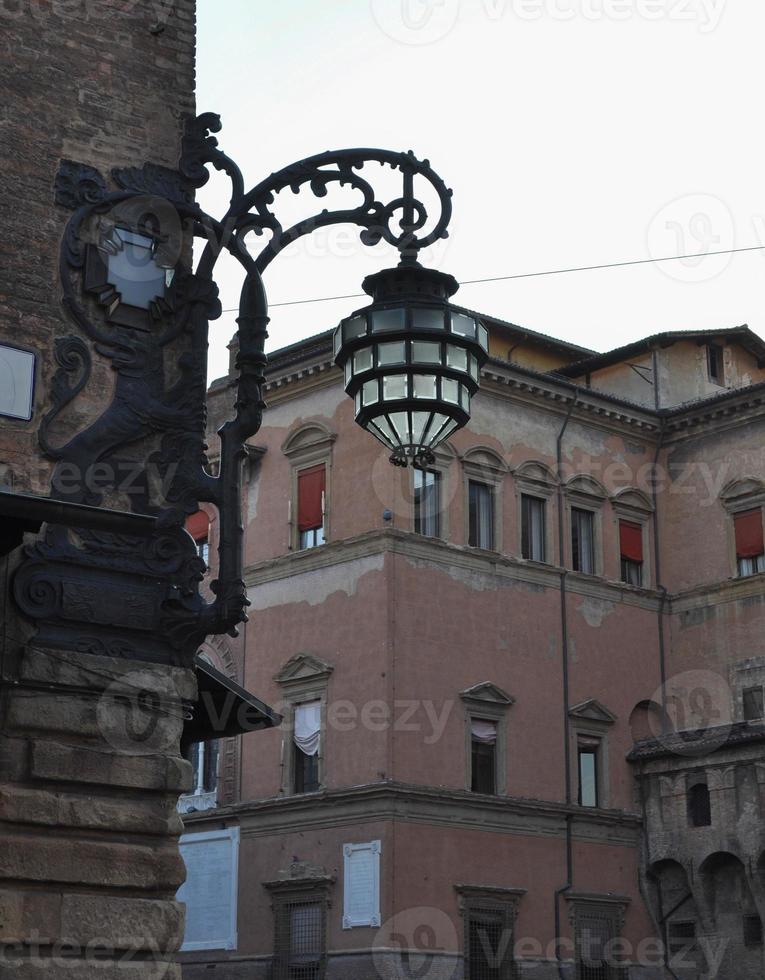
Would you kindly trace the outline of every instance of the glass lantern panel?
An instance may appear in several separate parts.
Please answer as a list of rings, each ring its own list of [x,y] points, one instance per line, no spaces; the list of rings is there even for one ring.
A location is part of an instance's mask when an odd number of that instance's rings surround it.
[[[472,318],[460,313],[451,312],[451,328],[453,333],[462,336],[475,339],[476,335],[476,321]]]
[[[479,378],[478,361],[473,355],[469,355],[469,372],[474,381],[478,382]]]
[[[389,448],[394,448],[394,440],[383,432],[379,424],[381,420],[377,419],[378,420],[370,420],[367,424],[367,429]]]
[[[412,310],[412,323],[413,329],[441,330],[445,330],[445,314],[443,308],[424,308],[414,307]]]
[[[361,392],[357,392],[355,396],[355,411],[358,416],[361,409]]]
[[[441,364],[441,344],[437,342],[427,341],[413,341],[412,347],[413,351],[413,361],[418,363]]]
[[[336,357],[342,345],[342,332],[339,326],[335,331],[333,337],[333,346],[334,354]]]
[[[458,422],[456,420],[450,419],[442,430],[439,434],[439,441],[442,441],[448,437],[458,426]]]
[[[344,337],[346,341],[362,336],[366,333],[366,316],[356,316],[345,322],[344,327]]]
[[[373,367],[372,358],[372,347],[366,347],[356,352],[353,357],[354,365],[354,373],[358,373],[369,370]]]
[[[405,330],[405,310],[402,308],[377,310],[372,313],[372,328],[373,332],[379,332]]]
[[[460,385],[460,403],[463,408],[468,411],[470,406],[470,399],[469,394],[467,389],[464,385]]]
[[[426,427],[431,417],[431,413],[425,412],[412,412],[412,441],[416,444],[421,444],[422,442]]]
[[[383,366],[395,364],[401,364],[406,362],[406,345],[405,341],[399,341],[395,342],[388,342],[379,344],[377,348],[378,354],[378,366]]]
[[[408,426],[407,413],[403,412],[389,414],[389,420],[396,437],[396,441],[402,443],[407,442],[408,430]]]
[[[392,443],[397,443],[397,438],[393,430],[390,425],[386,416],[379,416],[374,420],[376,425],[386,439],[387,439]]]
[[[468,368],[468,356],[467,351],[463,348],[452,345],[447,345],[447,366],[454,369],[467,372]]]
[[[479,323],[478,328],[478,338],[480,346],[488,353],[488,330],[483,324]]]
[[[429,375],[413,375],[413,397],[418,398],[423,398],[435,400],[437,396],[436,389],[436,377]]]
[[[345,381],[346,387],[350,382],[353,375],[352,362],[352,358],[349,358],[345,365]]]
[[[362,390],[362,401],[364,406],[372,405],[379,400],[379,393],[378,380],[374,379],[364,383]]]
[[[455,404],[459,404],[459,386],[458,382],[448,378],[443,378],[441,383],[442,387],[442,400]]]
[[[403,399],[407,397],[407,376],[402,374],[383,377],[383,399],[387,401]]]
[[[451,420],[446,416],[436,413],[428,430],[427,437],[427,445],[432,447],[440,442],[441,434],[445,425]]]

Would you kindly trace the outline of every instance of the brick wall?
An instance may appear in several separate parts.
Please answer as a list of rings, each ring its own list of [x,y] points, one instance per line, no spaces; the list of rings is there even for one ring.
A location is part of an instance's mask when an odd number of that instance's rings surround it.
[[[184,116],[194,112],[195,0],[0,0],[0,53],[1,72],[0,127],[3,190],[0,203],[0,339],[35,351],[39,356],[33,420],[22,423],[0,416],[0,471],[10,467],[15,489],[48,493],[50,468],[40,457],[35,433],[48,404],[46,395],[55,366],[50,355],[55,336],[75,332],[62,311],[57,269],[59,242],[69,213],[53,203],[53,182],[61,157],[93,165],[107,176],[112,166],[139,165],[146,161],[176,167]],[[87,414],[98,414],[97,404],[109,397],[112,376],[109,366],[95,357],[93,380],[76,404],[78,428]],[[66,419],[59,435],[66,435]]]

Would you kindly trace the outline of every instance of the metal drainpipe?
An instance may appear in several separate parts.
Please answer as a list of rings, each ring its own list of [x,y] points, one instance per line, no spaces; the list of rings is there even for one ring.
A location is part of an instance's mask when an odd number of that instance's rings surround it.
[[[561,611],[561,648],[563,692],[565,798],[568,806],[572,804],[572,780],[570,754],[569,685],[569,650],[566,579],[568,573],[565,565],[564,546],[565,542],[564,527],[564,502],[562,480],[562,441],[578,399],[578,388],[572,387],[574,395],[556,441],[556,457],[558,482],[557,495],[558,535],[558,556],[561,569],[560,587]],[[566,883],[555,891],[554,900],[555,942],[560,980],[565,980],[564,965],[560,949],[561,927],[560,900],[562,895],[572,888],[573,878],[572,814],[566,813]]]
[[[658,510],[658,497],[656,483],[656,472],[660,455],[664,442],[666,427],[663,416],[660,421],[660,432],[652,466],[652,490],[653,512],[654,546],[654,558],[656,582],[656,586],[660,593],[660,602],[657,616],[658,632],[659,661],[661,692],[662,732],[667,732],[666,701],[666,649],[664,629],[664,617],[668,592],[666,587],[662,582],[662,574],[659,519]]]

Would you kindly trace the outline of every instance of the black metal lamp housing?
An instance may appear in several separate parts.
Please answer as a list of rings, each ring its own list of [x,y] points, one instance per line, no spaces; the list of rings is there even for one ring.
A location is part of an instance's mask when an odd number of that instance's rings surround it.
[[[391,460],[395,465],[426,465],[434,460],[434,448],[470,419],[470,400],[479,388],[479,373],[488,356],[488,334],[484,325],[470,312],[450,304],[449,300],[459,287],[453,276],[425,268],[412,259],[404,259],[400,266],[368,276],[361,285],[374,301],[341,321],[334,335],[335,362],[344,370],[346,392],[354,398],[356,421],[392,451]]]

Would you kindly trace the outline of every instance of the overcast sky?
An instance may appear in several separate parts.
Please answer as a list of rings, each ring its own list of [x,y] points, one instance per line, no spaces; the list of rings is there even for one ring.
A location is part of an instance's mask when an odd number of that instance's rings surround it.
[[[765,142],[761,103],[765,3],[725,0],[198,0],[198,110],[222,114],[221,146],[240,163],[249,187],[288,163],[324,150],[363,146],[408,150],[428,159],[454,192],[451,237],[422,255],[423,262],[449,272],[460,281],[765,244]],[[745,322],[765,337],[765,250],[743,254],[462,286],[455,302],[600,351],[661,330],[729,327]],[[292,245],[267,271],[266,284],[271,304],[360,292],[362,277],[391,263],[390,251],[362,247],[355,232],[343,229]],[[272,308],[271,350],[328,328],[365,301],[349,299]],[[227,343],[235,328],[233,311],[212,326],[210,377],[226,373]],[[226,210],[225,182],[216,178],[201,192],[200,202],[215,215]],[[239,272],[227,267],[219,273],[224,308],[238,303]],[[301,199],[286,202],[293,214]]]

